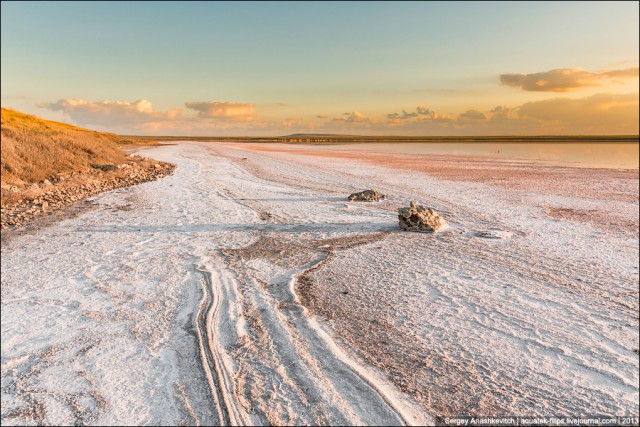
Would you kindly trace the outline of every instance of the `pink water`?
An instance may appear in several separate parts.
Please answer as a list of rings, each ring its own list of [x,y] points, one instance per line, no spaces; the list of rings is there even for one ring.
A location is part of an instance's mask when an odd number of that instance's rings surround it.
[[[590,168],[639,169],[639,143],[633,143],[539,143],[445,143],[404,143],[380,142],[378,143],[338,144],[323,147],[326,149],[355,151],[364,150],[389,151],[405,153],[429,154],[467,155],[497,157],[506,160],[525,160],[546,164]],[[320,148],[324,146],[317,146],[313,148]]]

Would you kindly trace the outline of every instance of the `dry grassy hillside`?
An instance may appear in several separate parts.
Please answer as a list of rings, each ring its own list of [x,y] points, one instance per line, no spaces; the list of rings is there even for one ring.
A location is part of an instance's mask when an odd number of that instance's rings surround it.
[[[125,155],[117,145],[121,137],[114,134],[97,132],[58,122],[44,120],[12,110],[1,108],[1,180],[3,187],[9,185],[21,188],[31,183],[53,178],[56,174],[87,170],[105,164],[116,165],[125,162]]]

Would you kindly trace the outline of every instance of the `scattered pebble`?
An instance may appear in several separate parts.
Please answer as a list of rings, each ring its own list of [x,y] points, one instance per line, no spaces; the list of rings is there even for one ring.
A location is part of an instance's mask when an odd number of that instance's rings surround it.
[[[14,228],[26,225],[36,217],[46,212],[48,213],[99,193],[155,180],[171,174],[176,169],[174,164],[161,162],[144,169],[134,164],[127,168],[127,176],[120,176],[105,180],[91,179],[74,186],[66,186],[62,188],[54,183],[47,181],[43,185],[33,184],[27,190],[36,190],[45,186],[54,188],[31,198],[24,198],[13,205],[1,207],[1,229]],[[57,181],[63,182],[64,178]]]

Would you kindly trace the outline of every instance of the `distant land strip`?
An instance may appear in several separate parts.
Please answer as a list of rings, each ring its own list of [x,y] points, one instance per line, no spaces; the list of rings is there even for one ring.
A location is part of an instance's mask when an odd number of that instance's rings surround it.
[[[532,136],[365,136],[343,135],[294,134],[285,136],[269,137],[210,136],[157,136],[119,135],[123,138],[133,141],[173,141],[188,140],[192,141],[231,142],[297,143],[338,143],[383,142],[468,143],[472,142],[483,143],[546,143],[550,142],[569,143],[639,143],[639,135],[554,135]]]

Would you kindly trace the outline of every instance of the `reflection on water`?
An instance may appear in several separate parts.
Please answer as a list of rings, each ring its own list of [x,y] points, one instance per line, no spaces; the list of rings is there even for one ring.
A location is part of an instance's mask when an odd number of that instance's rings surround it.
[[[404,153],[462,155],[487,156],[505,160],[525,160],[545,164],[591,168],[638,169],[639,165],[639,143],[489,143],[381,143],[338,144],[323,147],[327,149],[358,151],[362,150],[383,151],[390,151]]]

